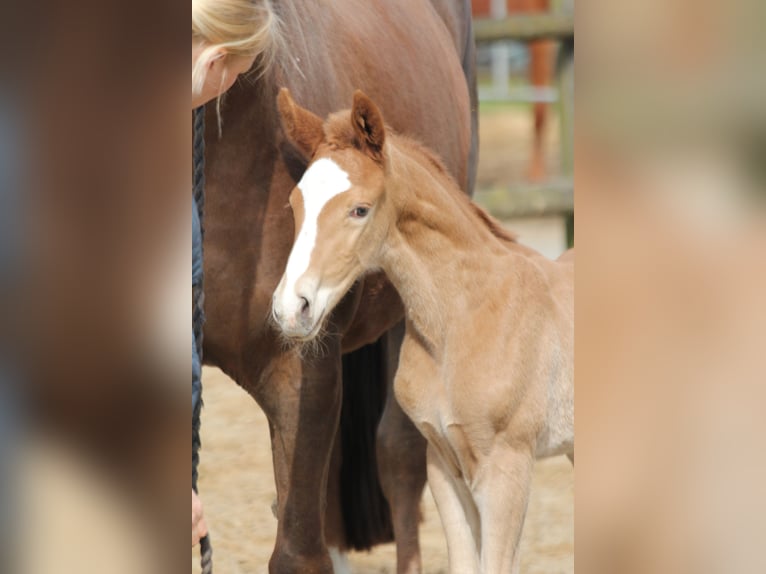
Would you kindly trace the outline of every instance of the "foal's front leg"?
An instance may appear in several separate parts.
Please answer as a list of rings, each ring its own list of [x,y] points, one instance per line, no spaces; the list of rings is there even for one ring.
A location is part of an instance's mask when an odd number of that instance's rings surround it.
[[[494,448],[478,467],[473,489],[474,495],[481,518],[481,574],[495,574],[517,572],[518,564],[518,548],[528,503],[534,460],[531,450],[513,449],[504,444]]]
[[[481,537],[479,517],[471,496],[461,477],[456,476],[452,470],[433,445],[429,443],[427,450],[428,483],[437,506],[447,541],[449,561],[449,570],[451,574],[470,574],[479,572],[479,551],[478,544]]]

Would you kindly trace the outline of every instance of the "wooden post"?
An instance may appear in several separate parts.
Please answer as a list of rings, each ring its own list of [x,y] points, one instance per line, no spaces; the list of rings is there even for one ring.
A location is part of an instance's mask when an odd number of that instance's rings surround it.
[[[493,92],[492,97],[496,99],[504,99],[508,97],[509,89],[508,83],[510,74],[510,61],[509,48],[505,40],[494,42],[491,47],[491,63]],[[490,9],[490,15],[492,19],[501,20],[507,18],[507,7],[506,0],[491,0]]]
[[[574,108],[575,104],[574,85],[574,37],[563,40],[560,48],[558,66],[559,105],[562,172],[572,180],[572,192],[574,196]],[[572,196],[572,211],[567,214],[566,221],[568,246],[572,247],[574,243],[575,226],[574,221],[574,200]]]
[[[561,135],[561,146],[562,170],[566,176],[572,176],[574,169],[573,140],[574,116],[574,39],[563,41],[560,49],[558,67],[558,81]]]

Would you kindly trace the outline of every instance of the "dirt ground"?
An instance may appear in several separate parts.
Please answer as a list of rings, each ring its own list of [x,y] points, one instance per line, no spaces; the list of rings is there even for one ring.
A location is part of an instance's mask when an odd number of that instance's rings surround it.
[[[244,391],[218,370],[206,368],[203,374],[205,405],[202,418],[203,442],[200,470],[200,486],[214,549],[215,571],[221,574],[265,574],[274,542],[277,523],[270,508],[275,497],[267,421],[259,407]],[[565,457],[538,462],[522,542],[522,572],[533,574],[561,574],[573,572],[573,469]],[[424,519],[420,531],[424,571],[428,574],[447,574],[446,544],[436,508],[427,488],[423,501]],[[389,543],[368,553],[351,553],[349,561],[354,574],[387,574],[395,572],[395,547]],[[193,553],[193,573],[199,572],[197,554]]]
[[[218,370],[206,368],[203,374],[205,406],[202,417],[203,448],[201,452],[200,488],[214,548],[215,571],[221,574],[265,574],[275,538],[276,524],[271,508],[275,495],[267,421],[261,410],[245,392]],[[561,574],[574,572],[574,494],[574,471],[565,457],[538,462],[521,547],[521,571],[528,574]],[[512,183],[524,180],[530,150],[531,114],[522,108],[510,110],[493,110],[482,114],[479,185],[502,182]],[[423,501],[424,519],[420,529],[424,571],[428,574],[447,573],[446,544],[436,508],[427,488]],[[395,572],[395,550],[392,543],[366,553],[352,553],[348,559],[354,574],[386,574]],[[548,131],[546,145],[546,167],[554,175],[558,167],[557,128],[554,116]],[[197,552],[192,552],[193,573],[199,572]]]

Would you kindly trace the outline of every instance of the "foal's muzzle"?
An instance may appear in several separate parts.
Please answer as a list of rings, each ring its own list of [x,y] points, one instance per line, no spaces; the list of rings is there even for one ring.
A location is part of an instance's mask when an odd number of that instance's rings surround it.
[[[272,315],[275,321],[285,336],[297,339],[311,339],[319,332],[319,323],[322,318],[322,312],[315,313],[314,296],[308,289],[301,290],[285,288],[281,282],[274,295],[272,303]]]

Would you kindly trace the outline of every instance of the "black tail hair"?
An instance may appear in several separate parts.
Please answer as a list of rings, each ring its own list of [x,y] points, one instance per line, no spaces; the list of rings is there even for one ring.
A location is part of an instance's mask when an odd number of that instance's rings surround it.
[[[386,401],[386,364],[382,339],[342,357],[343,400],[340,425],[340,437],[342,449],[342,461],[340,473],[341,503],[347,546],[355,550],[368,550],[376,545],[394,541],[391,511],[380,484],[376,453],[376,432]]]

